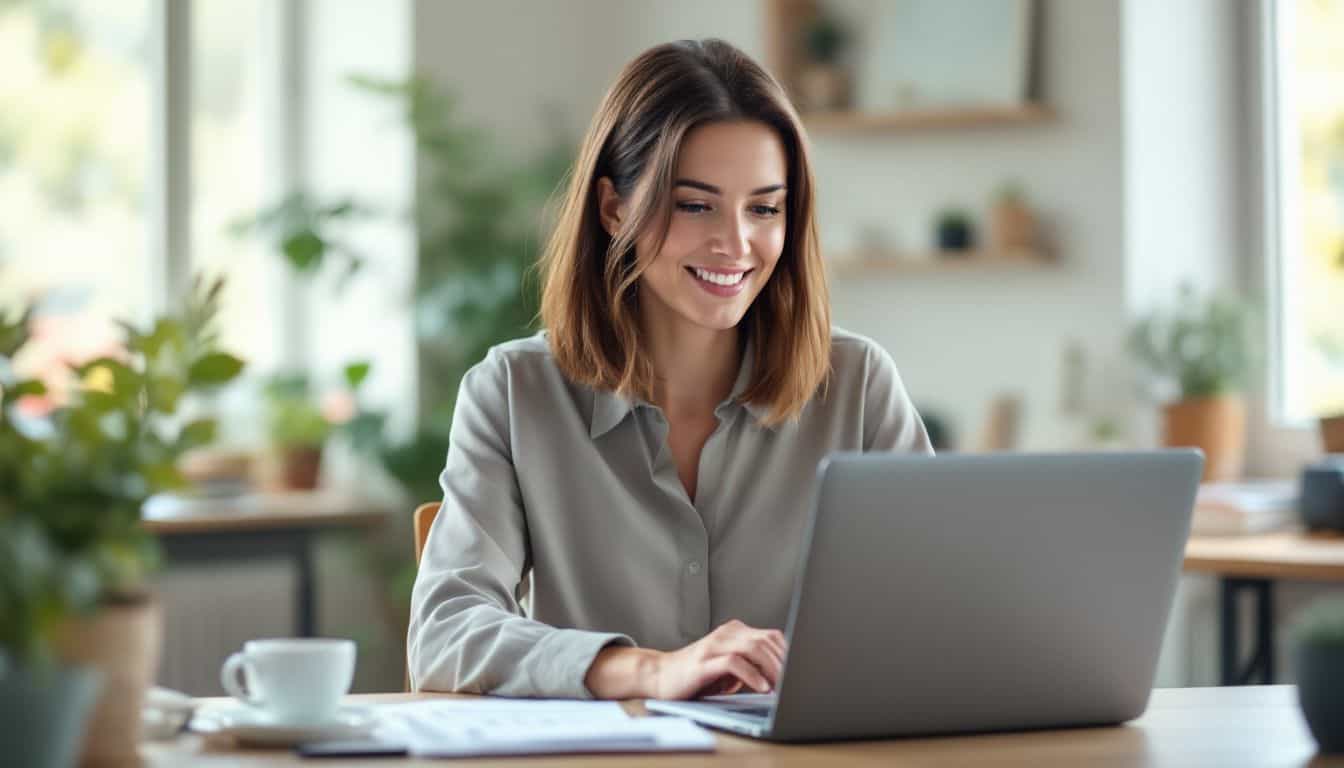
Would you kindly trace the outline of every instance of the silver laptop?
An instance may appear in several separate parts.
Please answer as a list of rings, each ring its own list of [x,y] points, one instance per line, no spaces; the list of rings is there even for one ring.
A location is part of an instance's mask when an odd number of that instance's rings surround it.
[[[790,649],[775,693],[646,703],[650,711],[689,717],[706,725],[780,742],[1116,724],[1138,717],[1146,707],[1187,539],[1203,458],[1197,450],[1166,450],[1145,453],[960,455],[921,457],[886,454],[837,454],[822,462],[786,634]]]

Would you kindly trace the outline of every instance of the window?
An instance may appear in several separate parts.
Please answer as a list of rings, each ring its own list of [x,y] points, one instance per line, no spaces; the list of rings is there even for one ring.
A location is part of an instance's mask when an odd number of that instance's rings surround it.
[[[110,318],[144,318],[153,304],[152,266],[147,241],[146,198],[152,78],[147,54],[151,11],[146,1],[56,3],[26,0],[0,5],[0,255],[0,305],[11,309],[43,296],[43,313],[34,330],[35,340],[16,363],[30,375],[42,375],[55,383],[67,360],[87,358],[114,349],[118,335]]]
[[[1279,0],[1266,4],[1267,58],[1267,177],[1269,181],[1269,252],[1275,255],[1270,264],[1273,390],[1280,420],[1300,424],[1320,415],[1344,411],[1344,44],[1344,0]]]
[[[120,336],[112,319],[142,321],[164,307],[168,285],[191,271],[228,275],[222,323],[223,342],[261,371],[283,363],[285,283],[278,261],[255,241],[230,236],[228,224],[281,196],[293,178],[280,161],[285,133],[276,123],[287,119],[291,93],[279,93],[293,80],[283,76],[281,52],[294,21],[290,3],[259,0],[10,0],[0,3],[0,307],[13,308],[42,297],[34,341],[17,363],[25,374],[46,375],[54,383],[67,362],[115,350]]]

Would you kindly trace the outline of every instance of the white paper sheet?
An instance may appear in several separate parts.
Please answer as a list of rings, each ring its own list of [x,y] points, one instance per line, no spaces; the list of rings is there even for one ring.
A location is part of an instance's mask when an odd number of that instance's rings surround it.
[[[374,735],[380,740],[404,743],[414,755],[429,757],[615,752],[714,751],[714,735],[685,719],[662,717],[630,718],[618,703],[547,700],[487,699],[457,699],[410,702],[379,707],[380,725]]]

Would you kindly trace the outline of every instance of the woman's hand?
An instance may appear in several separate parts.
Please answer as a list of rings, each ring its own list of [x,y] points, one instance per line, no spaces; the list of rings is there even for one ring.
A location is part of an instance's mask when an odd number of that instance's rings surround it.
[[[787,650],[782,632],[772,629],[756,629],[736,620],[730,620],[697,642],[672,652],[661,652],[625,647],[610,647],[600,652],[589,669],[584,682],[597,698],[630,698],[687,699],[701,696],[737,693],[745,688],[762,693],[771,692],[778,682]]]

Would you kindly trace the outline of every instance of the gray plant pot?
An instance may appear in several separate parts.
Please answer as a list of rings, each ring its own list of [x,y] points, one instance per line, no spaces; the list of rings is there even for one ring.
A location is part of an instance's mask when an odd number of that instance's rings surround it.
[[[1294,666],[1298,682],[1299,702],[1309,727],[1322,752],[1332,754],[1344,753],[1344,646],[1312,644],[1297,641],[1294,647]]]
[[[86,723],[99,687],[99,677],[95,671],[85,667],[52,666],[33,669],[12,667],[7,670],[0,667],[0,754],[3,764],[36,768],[66,768],[73,765],[79,753]]]

